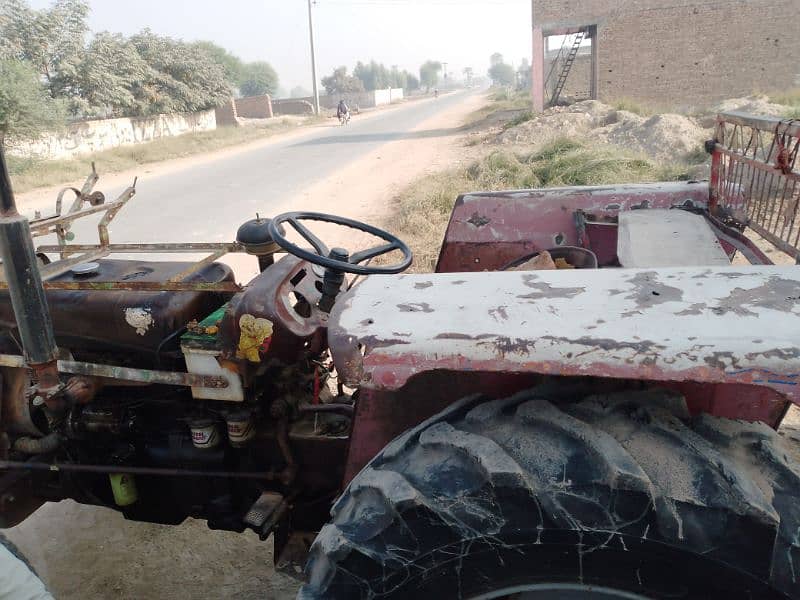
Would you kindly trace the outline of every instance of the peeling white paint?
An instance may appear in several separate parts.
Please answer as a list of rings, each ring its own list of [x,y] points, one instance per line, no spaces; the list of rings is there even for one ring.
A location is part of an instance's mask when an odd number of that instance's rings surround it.
[[[129,325],[135,329],[137,334],[143,337],[153,324],[153,319],[150,308],[146,307],[130,307],[124,309],[125,320]]]
[[[729,373],[749,371],[794,387],[800,379],[800,271],[795,267],[758,267],[568,270],[555,271],[433,274],[369,278],[340,301],[331,332],[361,341],[368,349],[366,364],[389,364],[403,356],[416,357],[408,363],[412,370],[422,368],[423,361],[449,361],[461,365],[495,360],[499,368],[525,370],[532,363],[549,363],[590,370],[592,363],[625,370],[645,366],[676,373],[697,367]],[[398,339],[393,331],[413,331],[411,336]],[[502,305],[505,318],[495,319],[495,311]],[[413,304],[426,310],[408,311],[403,308]],[[422,281],[433,285],[416,286]]]

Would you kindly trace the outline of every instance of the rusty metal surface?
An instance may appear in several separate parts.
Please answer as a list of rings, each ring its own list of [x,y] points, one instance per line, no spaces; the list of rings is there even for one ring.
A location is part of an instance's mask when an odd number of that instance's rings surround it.
[[[708,184],[687,182],[590,187],[574,187],[524,191],[469,194],[458,198],[449,223],[437,265],[436,272],[455,272],[495,270],[521,256],[561,245],[580,245],[574,218],[575,211],[582,210],[593,221],[613,220],[620,211],[644,208],[688,207],[698,209],[707,208],[709,193]]]
[[[461,371],[518,372],[647,380],[753,384],[772,388],[790,400],[800,403],[800,273],[794,267],[674,268],[659,271],[632,269],[416,275],[369,279],[341,299],[332,316],[328,337],[338,369],[346,382],[377,390],[397,390],[416,374],[438,369]],[[367,355],[362,358],[357,344],[365,346]]]
[[[58,360],[57,365],[58,372],[149,384],[159,384],[192,387],[205,387],[218,388],[227,387],[228,383],[224,377],[178,372],[158,371],[111,365],[73,361]],[[5,354],[0,354],[0,367],[23,368],[29,367],[22,356]]]
[[[216,292],[235,293],[241,291],[242,287],[233,281],[223,282],[182,281],[174,282],[166,281],[162,282],[144,281],[44,281],[44,290],[73,290],[96,291],[123,291],[156,292],[160,291],[191,292]],[[0,290],[8,289],[6,282],[0,281]]]
[[[141,360],[136,366],[151,367],[161,342],[192,320],[202,319],[221,306],[238,290],[229,267],[215,263],[190,276],[188,281],[166,284],[169,279],[194,264],[190,262],[144,261],[101,259],[96,274],[88,277],[67,273],[45,283],[46,295],[58,344],[74,352],[119,352]],[[11,329],[17,325],[6,291],[0,291],[0,326]],[[161,292],[165,286],[180,290],[170,294]]]
[[[321,295],[319,285],[323,277],[315,274],[311,265],[291,255],[287,255],[252,280],[243,292],[233,297],[220,324],[219,340],[222,348],[236,349],[241,336],[240,324],[243,317],[249,316],[268,320],[274,329],[269,345],[269,355],[290,363],[295,361],[303,350],[320,351],[328,315],[316,307]],[[309,304],[307,316],[300,315],[294,304],[299,295]]]
[[[754,117],[737,113],[726,113],[718,117],[712,167],[711,194],[711,212],[715,215],[751,229],[800,262],[800,165],[797,158],[800,147],[800,126],[794,121],[765,117]]]

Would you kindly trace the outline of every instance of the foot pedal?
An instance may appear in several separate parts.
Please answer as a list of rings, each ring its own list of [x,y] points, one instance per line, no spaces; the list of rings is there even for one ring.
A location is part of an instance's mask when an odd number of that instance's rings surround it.
[[[263,527],[281,504],[285,498],[280,493],[267,491],[262,493],[247,512],[243,520],[244,524],[252,528],[257,532],[261,531]]]

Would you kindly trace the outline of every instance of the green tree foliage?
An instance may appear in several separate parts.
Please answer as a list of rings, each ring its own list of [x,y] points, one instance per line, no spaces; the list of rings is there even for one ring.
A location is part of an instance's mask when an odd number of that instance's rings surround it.
[[[504,59],[502,54],[500,53],[493,53],[490,57],[490,65],[493,66],[504,63]]]
[[[22,0],[0,0],[0,57],[28,61],[45,80],[53,97],[67,97],[77,94],[76,76],[83,53],[88,26],[86,20],[89,9],[85,0],[57,0],[47,9],[33,10]]]
[[[14,59],[0,59],[0,149],[9,143],[34,139],[44,131],[54,129],[64,122],[62,107],[52,99],[48,89],[39,81],[40,75],[30,64]]]
[[[146,29],[129,39],[139,55],[149,67],[144,79],[137,83],[135,92],[139,101],[133,114],[146,115],[162,113],[185,112],[204,110],[218,105],[231,95],[222,67],[211,59],[207,54],[197,52],[189,45],[171,38],[157,35]]]
[[[414,91],[420,89],[420,81],[414,74],[403,71],[406,75],[406,82],[403,88],[409,91]]]
[[[342,66],[334,70],[333,74],[322,78],[321,82],[328,95],[332,95],[364,92],[365,88],[361,80],[355,76],[347,74],[347,67]]]
[[[25,0],[0,0],[0,59],[23,61],[36,72],[49,91],[49,97],[66,103],[72,116],[139,116],[163,113],[199,111],[219,105],[238,87],[246,95],[270,93],[277,89],[278,78],[271,66],[266,62],[243,63],[239,58],[212,42],[202,41],[190,44],[155,34],[147,30],[128,38],[118,34],[100,33],[87,43],[87,0],[54,0],[48,9],[32,10]]]
[[[409,83],[416,85],[415,89],[419,87],[419,81],[411,74],[406,70],[401,71],[395,66],[390,69],[383,64],[373,60],[368,65],[359,61],[353,71],[353,75],[359,79],[367,91],[390,88],[400,88],[409,89]]]
[[[131,41],[118,34],[103,33],[97,35],[89,45],[78,69],[77,77],[81,94],[70,100],[70,112],[75,115],[92,116],[118,116],[147,113],[145,90],[143,83],[153,75],[147,62],[140,56],[136,47]]]
[[[206,53],[211,59],[222,67],[227,81],[234,87],[238,87],[241,83],[243,76],[243,72],[245,65],[241,59],[224,48],[210,41],[198,41],[191,45],[202,52]]]
[[[490,60],[492,64],[488,71],[488,74],[494,85],[511,86],[515,84],[516,74],[512,66],[503,62],[502,60],[502,56],[498,54],[493,54]],[[495,58],[499,56],[500,58],[500,62],[495,62]]]
[[[268,62],[257,61],[255,62],[247,63],[243,66],[240,81],[239,89],[242,96],[257,96],[267,94],[274,94],[278,87],[278,75]]]
[[[442,69],[442,64],[437,61],[431,61],[429,60],[420,67],[420,84],[425,87],[427,91],[436,86],[438,82],[438,76]]]

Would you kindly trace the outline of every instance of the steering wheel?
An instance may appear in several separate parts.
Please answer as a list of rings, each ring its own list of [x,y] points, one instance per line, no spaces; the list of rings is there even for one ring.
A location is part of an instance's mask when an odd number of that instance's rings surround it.
[[[365,223],[338,216],[313,212],[296,211],[284,213],[273,218],[269,225],[269,233],[276,244],[289,253],[313,264],[319,265],[336,272],[361,275],[390,274],[400,273],[411,265],[413,258],[412,252],[406,244],[397,237],[383,230]],[[329,249],[319,238],[304,225],[302,221],[311,221],[334,224],[365,232],[388,243],[380,245],[349,255],[347,251],[340,248]],[[369,266],[359,264],[368,260],[391,252],[399,249],[403,254],[403,258],[397,263],[386,266]],[[302,248],[291,242],[285,237],[283,224],[289,225],[313,246],[314,251]]]

